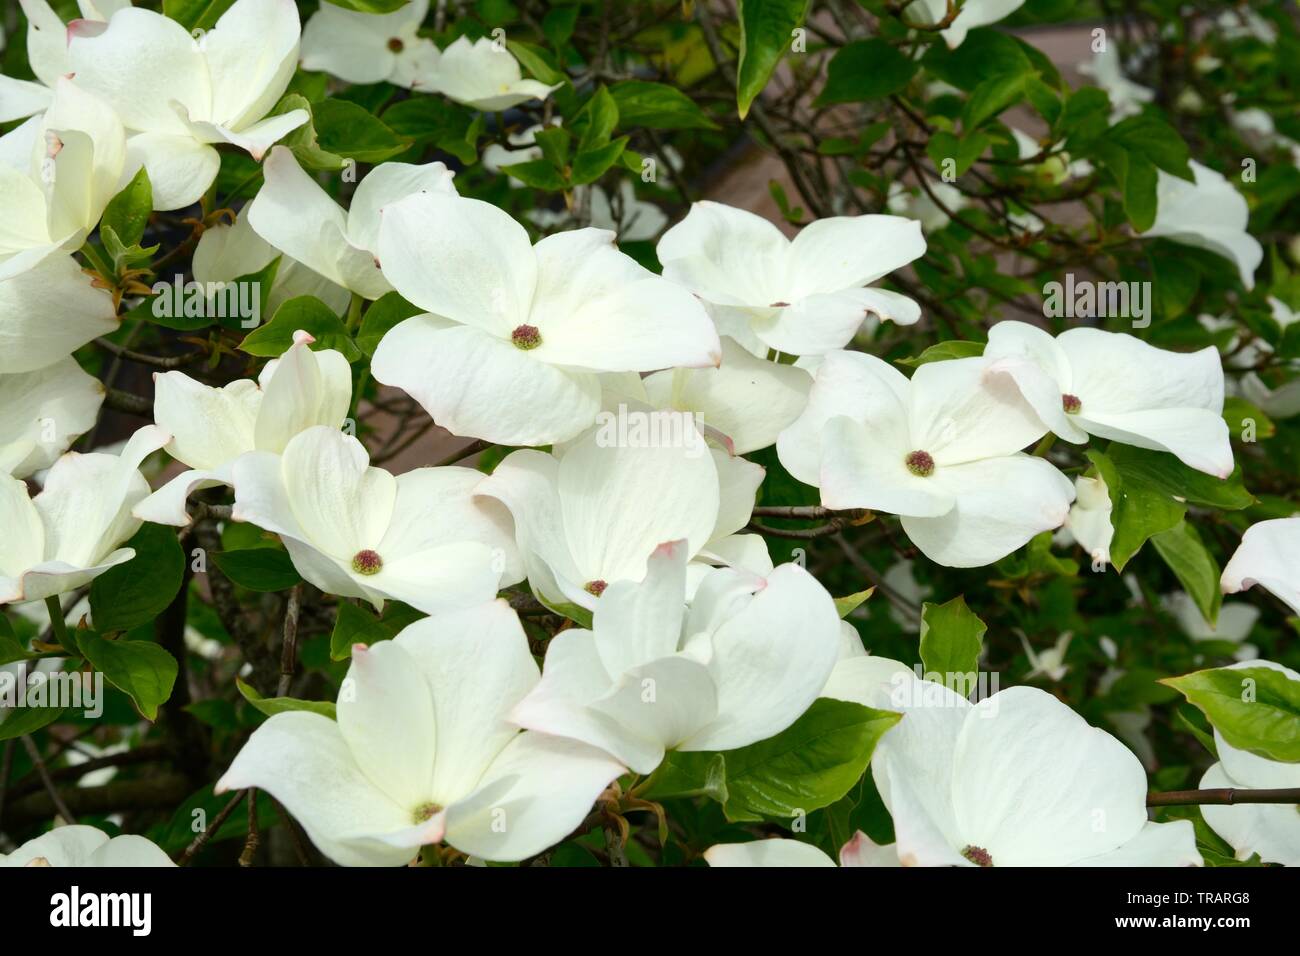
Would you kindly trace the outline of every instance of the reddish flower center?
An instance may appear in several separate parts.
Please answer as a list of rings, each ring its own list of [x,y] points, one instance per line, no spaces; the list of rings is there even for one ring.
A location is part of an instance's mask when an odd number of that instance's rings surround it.
[[[905,459],[905,465],[911,473],[919,477],[928,477],[933,474],[935,464],[933,458],[927,451],[917,450],[908,454]]]
[[[1081,409],[1082,404],[1080,398],[1071,394],[1062,394],[1062,406],[1064,411],[1068,414],[1077,414]]]
[[[432,802],[427,802],[417,807],[412,814],[414,823],[421,823],[433,817],[436,813],[440,812],[443,808]]]
[[[353,558],[351,564],[352,568],[355,573],[367,576],[377,574],[383,567],[382,557],[376,551],[365,549],[358,552]]]
[[[596,579],[589,582],[584,585],[584,590],[596,597],[600,597],[608,585],[606,581],[600,579]]]
[[[522,350],[530,350],[536,348],[543,342],[538,328],[532,325],[522,324],[512,331],[511,340],[516,347]]]
[[[980,867],[993,867],[993,861],[989,852],[983,848],[972,845],[968,845],[962,852],[963,857]]]
[[[404,47],[404,43],[400,38],[394,37],[388,40],[387,46],[389,50],[395,53],[399,53],[403,51]]]

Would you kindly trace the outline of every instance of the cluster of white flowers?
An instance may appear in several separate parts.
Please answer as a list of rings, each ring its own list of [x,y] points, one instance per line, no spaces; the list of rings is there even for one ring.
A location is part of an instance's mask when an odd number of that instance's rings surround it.
[[[660,276],[623,254],[610,231],[584,227],[533,241],[500,207],[460,195],[444,164],[378,164],[342,209],[279,141],[309,118],[303,110],[272,113],[299,63],[361,84],[383,80],[493,111],[550,93],[491,40],[459,40],[443,52],[417,33],[427,1],[378,17],[324,4],[302,32],[293,2],[239,0],[199,39],[162,14],[102,0],[65,30],[43,0],[23,0],[37,82],[0,85],[5,115],[30,118],[0,141],[0,466],[0,605],[69,593],[134,554],[123,545],[144,521],[184,527],[191,491],[231,486],[234,518],[278,535],[300,575],[329,596],[403,602],[428,615],[387,642],[355,646],[334,719],[304,710],[274,715],[251,736],[217,789],[261,788],[282,801],[327,856],[347,865],[399,865],[440,840],[478,858],[521,861],[563,840],[620,774],[651,774],[669,751],[729,751],[781,733],[823,695],[906,713],[879,746],[871,771],[894,820],[898,845],[877,848],[861,834],[843,852],[845,865],[1182,865],[1200,862],[1190,823],[1147,823],[1145,773],[1131,752],[1045,692],[1014,687],[974,705],[939,686],[939,703],[903,665],[849,651],[832,596],[799,565],[775,566],[760,536],[745,533],[765,470],[740,456],[775,445],[781,465],[832,508],[893,513],[921,554],[944,567],[984,567],[1067,522],[1090,550],[1107,546],[1109,500],[1090,476],[1073,483],[1034,447],[1049,435],[1079,445],[1097,437],[1165,453],[1218,479],[1233,472],[1219,352],[1170,353],[1129,335],[1077,327],[1057,336],[1018,321],[995,324],[982,355],[926,362],[911,375],[850,345],[878,322],[917,323],[919,304],[873,284],[925,254],[921,224],[897,215],[840,216],[809,223],[793,239],[754,213],[702,201],[659,239]],[[517,447],[488,475],[456,466],[389,474],[343,426],[354,401],[349,359],[303,333],[256,377],[214,389],[177,370],[155,376],[155,423],[139,430],[118,455],[62,453],[93,424],[103,392],[69,355],[118,324],[116,305],[71,259],[123,183],[146,168],[157,211],[187,207],[207,191],[219,171],[217,144],[232,144],[263,163],[264,185],[233,225],[206,233],[194,271],[229,280],[283,254],[299,287],[335,304],[397,292],[421,312],[388,330],[373,355],[373,378],[407,393],[452,434]],[[1222,578],[1225,592],[1262,584],[1300,612],[1300,518],[1252,527]],[[1197,165],[1197,180],[1163,192],[1155,234],[1211,247],[1238,262],[1247,285],[1260,259],[1240,220],[1189,231],[1171,210],[1225,184]],[[524,579],[542,602],[591,622],[552,638],[540,673],[516,612],[497,594]],[[668,444],[610,440],[601,421],[628,412],[690,414],[690,434]],[[103,859],[137,848],[66,830],[13,859]],[[1222,743],[1206,785],[1272,785],[1282,775]],[[822,863],[807,846],[769,843],[710,851],[712,864]],[[1258,831],[1296,824],[1225,808],[1206,818],[1236,845],[1259,846]],[[944,31],[950,44],[1020,5],[971,1]],[[139,464],[160,448],[189,469],[151,493]],[[41,492],[32,497],[23,479],[47,467]]]

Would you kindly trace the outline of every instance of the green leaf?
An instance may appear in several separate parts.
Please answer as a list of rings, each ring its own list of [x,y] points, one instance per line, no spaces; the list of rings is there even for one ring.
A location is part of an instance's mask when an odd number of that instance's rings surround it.
[[[917,71],[919,65],[881,38],[871,38],[850,43],[840,49],[830,61],[826,82],[814,105],[821,106],[878,99],[897,93],[905,88]]]
[[[567,77],[543,47],[519,41],[507,40],[507,48],[525,70],[542,83],[553,86],[566,82]]]
[[[1227,510],[1239,510],[1254,504],[1256,499],[1242,485],[1239,467],[1229,478],[1222,479],[1188,467],[1171,454],[1128,445],[1112,444],[1105,453],[1125,479],[1138,481],[1159,489],[1169,495],[1183,498],[1190,503]]]
[[[1089,86],[1073,91],[1068,95],[1055,127],[1055,132],[1072,150],[1078,150],[1100,137],[1107,131],[1109,124],[1110,102],[1106,92],[1096,87]]]
[[[1130,152],[1123,183],[1123,202],[1125,213],[1136,232],[1144,232],[1154,224],[1158,209],[1157,189],[1158,183],[1158,173],[1154,164],[1144,157]]]
[[[0,613],[0,665],[37,658],[42,656],[35,652],[28,651],[15,632],[11,623],[6,616]]]
[[[962,126],[965,131],[973,130],[1018,102],[1025,94],[1027,81],[1030,74],[1011,74],[995,75],[980,83],[972,92],[962,111]]]
[[[210,29],[224,12],[233,4],[236,0],[163,0],[163,11],[165,15],[181,24],[189,31],[197,28]]]
[[[587,101],[573,119],[572,128],[579,137],[578,153],[604,146],[610,142],[610,138],[619,121],[619,114],[616,102],[606,87],[601,86]]]
[[[313,109],[313,120],[320,148],[359,163],[380,163],[406,150],[412,141],[399,135],[362,106],[344,99],[328,98],[316,104]]]
[[[720,804],[726,804],[728,797],[726,778],[726,760],[724,754],[713,752],[679,752],[673,751],[666,754],[664,759],[643,785],[637,788],[636,796],[648,800],[660,801],[666,799],[705,796]]]
[[[628,142],[628,137],[624,136],[604,146],[579,153],[574,159],[569,178],[571,185],[585,185],[595,181],[617,162]]]
[[[154,620],[172,601],[180,589],[185,569],[185,556],[172,529],[154,524],[146,524],[123,546],[134,549],[135,555],[131,560],[111,568],[95,578],[90,586],[89,601],[95,626],[100,632],[125,631]]]
[[[142,166],[129,183],[106,205],[100,227],[109,227],[122,245],[128,247],[139,245],[152,211],[152,190],[146,169]]]
[[[1220,568],[1205,546],[1196,530],[1184,520],[1170,530],[1154,535],[1151,541],[1156,550],[1179,579],[1187,593],[1192,597],[1205,619],[1212,625],[1216,622],[1222,598],[1220,586]]]
[[[304,169],[337,171],[347,166],[347,160],[342,156],[321,148],[315,122],[313,106],[303,94],[289,93],[283,97],[269,115],[277,116],[299,109],[307,111],[309,115],[307,122],[288,133],[281,142],[292,151],[295,157]]]
[[[356,337],[356,345],[367,356],[372,357],[384,335],[401,322],[424,311],[412,305],[397,292],[389,292],[369,306],[365,313]]]
[[[989,28],[981,28],[970,31],[958,49],[949,50],[944,43],[931,43],[922,59],[922,63],[938,78],[962,90],[971,91],[991,77],[1004,74],[1035,73],[1037,69],[1027,52],[1029,48],[1008,34]]]
[[[927,153],[938,169],[943,170],[945,160],[952,159],[956,176],[962,176],[987,148],[992,140],[986,133],[972,132],[960,138],[948,131],[940,130],[933,134],[927,146]]]
[[[969,609],[962,595],[943,604],[923,603],[920,635],[920,654],[925,672],[943,675],[967,675],[976,673],[986,626],[982,620]]]
[[[1182,704],[1174,712],[1174,721],[1176,725],[1194,736],[1215,760],[1218,760],[1218,754],[1217,745],[1212,734],[1198,725],[1198,721],[1204,721],[1204,717],[1186,704]]]
[[[540,603],[553,612],[573,621],[583,628],[590,629],[592,625],[592,612],[581,606],[556,599],[552,600],[539,591],[535,595]]]
[[[616,82],[609,90],[618,110],[620,128],[641,127],[662,130],[717,129],[716,125],[691,98],[677,88],[665,84],[636,80]]]
[[[1109,130],[1106,136],[1107,140],[1120,146],[1132,155],[1143,156],[1151,165],[1189,181],[1193,181],[1194,177],[1189,164],[1190,153],[1187,144],[1172,125],[1150,114],[1143,114],[1125,119]]]
[[[122,640],[107,640],[92,631],[80,630],[77,635],[77,641],[82,654],[112,684],[130,696],[142,714],[151,721],[156,719],[159,707],[170,697],[178,672],[178,662],[160,645],[146,641]]]
[[[347,601],[340,601],[334,628],[331,635],[330,656],[333,661],[350,659],[352,646],[359,643],[368,646],[394,636],[394,632],[379,619],[363,609]]]
[[[569,165],[574,136],[568,129],[553,126],[537,132],[534,138],[535,144],[542,154],[542,158],[552,165],[556,169],[562,171]]]
[[[300,583],[302,579],[285,550],[274,547],[257,547],[239,550],[212,552],[209,556],[216,566],[237,585],[258,592],[272,592],[286,590]]]
[[[1165,679],[1161,682],[1176,689],[1205,714],[1208,720],[1230,745],[1268,759],[1289,763],[1300,762],[1300,681],[1292,680],[1283,672],[1266,667],[1218,668],[1198,671],[1179,677]]]
[[[1150,537],[1173,528],[1182,520],[1187,507],[1160,488],[1145,480],[1139,473],[1126,472],[1123,476],[1108,452],[1093,449],[1085,452],[1086,456],[1096,467],[1107,488],[1112,505],[1111,518],[1114,534],[1110,547],[1111,562],[1117,571],[1122,571],[1124,567]]]
[[[847,618],[849,614],[871,597],[875,590],[874,586],[844,597],[834,599],[836,610],[841,619]]]
[[[406,4],[407,0],[323,0],[338,7],[363,13],[376,14],[381,14],[393,12],[401,8]]]
[[[240,345],[240,349],[250,354],[263,357],[279,357],[292,346],[294,331],[305,330],[316,339],[311,345],[312,350],[333,349],[341,352],[350,363],[361,357],[361,352],[352,340],[342,319],[319,299],[313,296],[299,296],[282,303],[269,322],[253,330]]]
[[[296,711],[306,711],[326,716],[332,720],[336,719],[336,704],[330,701],[309,701],[286,697],[263,698],[255,689],[240,678],[236,678],[236,686],[241,695],[257,710],[269,717],[281,713]]]
[[[863,775],[879,737],[899,720],[902,715],[829,698],[819,698],[793,725],[772,738],[725,753],[727,801],[723,809],[730,820],[790,819],[827,806],[842,798]]]
[[[739,0],[738,14],[740,29],[739,58],[737,69],[737,98],[739,117],[744,120],[753,101],[765,87],[778,62],[792,43],[794,30],[802,24],[807,13],[811,0]]]
[[[552,192],[558,192],[566,189],[566,183],[558,170],[547,159],[539,159],[501,166],[502,171],[532,188]]]
[[[17,707],[3,711],[4,716],[0,723],[0,741],[12,739],[33,733],[58,719],[64,713],[64,708],[56,707]]]
[[[566,45],[574,31],[581,6],[575,4],[571,6],[556,6],[548,10],[542,21],[542,28],[543,34],[555,49],[560,49]]]
[[[985,343],[957,340],[947,340],[928,347],[918,356],[895,360],[895,364],[907,366],[913,368],[936,361],[982,356],[985,348]]]
[[[1232,435],[1245,440],[1244,436],[1250,434],[1249,440],[1259,440],[1271,438],[1276,434],[1276,426],[1269,416],[1253,404],[1242,398],[1235,396],[1228,396],[1224,402],[1223,417]]]

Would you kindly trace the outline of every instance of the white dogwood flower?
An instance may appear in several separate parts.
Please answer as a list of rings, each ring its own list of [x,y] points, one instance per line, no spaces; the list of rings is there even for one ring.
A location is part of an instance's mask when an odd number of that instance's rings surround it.
[[[1300,517],[1261,521],[1247,529],[1237,549],[1222,572],[1220,584],[1224,594],[1238,593],[1259,583],[1300,615]]]
[[[145,165],[152,185],[155,210],[179,209],[197,202],[216,178],[221,159],[213,144],[232,143],[259,161],[272,144],[308,120],[308,112],[299,108],[273,117],[266,116],[282,96],[297,66],[300,29],[297,5],[289,0],[236,0],[208,31],[192,37],[179,22],[153,11],[129,7],[116,12],[106,25],[80,20],[69,27],[69,59],[78,84],[105,97],[132,134],[128,141],[128,172]]]
[[[930,187],[913,192],[899,180],[895,180],[890,187],[887,200],[887,207],[890,213],[919,221],[925,234],[945,229],[951,221],[951,214],[959,212],[969,206],[969,202],[958,187],[941,181],[926,184]]]
[[[1019,453],[1046,430],[1007,376],[995,373],[988,359],[969,358],[927,363],[918,368],[910,381],[887,362],[862,353],[834,352],[826,356],[816,373],[808,405],[798,420],[781,434],[776,447],[782,464],[796,479],[820,488],[822,504],[833,509],[865,508],[898,514],[910,539],[931,560],[950,567],[975,567],[998,561],[1039,533],[1062,525],[1075,492],[1069,480],[1044,459]]]
[[[315,425],[342,428],[351,400],[351,369],[344,355],[334,350],[311,351],[312,336],[300,330],[295,334],[294,343],[280,358],[267,363],[256,382],[242,378],[219,388],[208,386],[177,370],[155,375],[154,421],[172,436],[165,450],[192,469],[177,476],[135,508],[136,517],[155,523],[184,526],[190,523],[185,500],[197,489],[232,484],[235,461],[254,450],[281,454],[294,436]]]
[[[748,522],[765,471],[759,465],[706,448],[702,436],[694,446],[618,442],[596,428],[555,455],[528,449],[512,452],[479,487],[477,493],[499,499],[513,514],[516,539],[535,595],[553,605],[571,604],[592,610],[608,585],[624,580],[639,581],[645,574],[647,557],[663,541],[683,539],[689,556],[700,559],[700,566],[691,570],[693,583],[705,573],[705,562],[740,563],[756,574],[772,568],[760,536],[735,534]]]
[[[414,0],[391,12],[380,14],[352,11],[326,1],[303,28],[301,65],[304,70],[322,71],[351,83],[366,84],[385,82],[408,89],[432,89],[440,53],[432,40],[418,36],[418,31],[428,11],[428,0]]]
[[[318,848],[338,864],[350,866],[396,866],[412,860],[422,846],[444,841],[473,857],[514,862],[536,854],[565,838],[582,822],[599,793],[625,769],[605,754],[575,741],[519,731],[506,715],[538,683],[538,671],[517,616],[503,601],[417,621],[391,640],[352,648],[352,661],[337,703],[337,721],[305,710],[276,714],[256,730],[217,785],[218,792],[256,786],[275,797],[296,817]]]
[[[754,213],[706,200],[693,204],[687,217],[664,234],[656,249],[666,278],[683,285],[709,303],[719,329],[762,357],[768,348],[795,355],[820,354],[846,346],[869,313],[904,325],[916,322],[920,316],[919,306],[908,297],[878,288],[862,288],[923,255],[926,245],[919,223],[898,216],[871,215],[822,219],[805,226],[793,240],[787,239],[775,225]]]
[[[325,278],[368,299],[377,299],[393,289],[380,272],[377,250],[382,208],[413,194],[434,193],[456,196],[453,175],[441,161],[422,165],[384,162],[361,179],[346,212],[302,169],[288,147],[274,147],[264,165],[264,184],[249,206],[248,223],[268,243]]]
[[[791,725],[815,701],[835,664],[840,649],[840,623],[832,598],[812,576],[795,564],[779,566],[764,579],[728,567],[709,572],[688,608],[686,572],[690,550],[682,540],[662,545],[649,557],[644,580],[612,583],[595,609],[592,630],[568,629],[549,643],[541,682],[511,711],[511,719],[529,729],[576,739],[605,750],[637,773],[650,774],[670,751],[729,750],[771,737]]]
[[[381,340],[371,367],[376,380],[411,393],[439,425],[458,435],[509,445],[541,445],[570,440],[593,424],[602,400],[598,373],[715,366],[721,361],[719,339],[702,306],[689,292],[646,270],[616,248],[613,233],[590,228],[555,234],[532,245],[524,228],[499,207],[477,200],[430,193],[411,196],[385,208],[379,231],[379,258],[384,277],[410,302],[432,314],[416,316],[396,326]]]
[[[773,445],[780,433],[796,419],[806,405],[813,378],[804,369],[759,359],[728,336],[722,336],[722,363],[716,368],[662,370],[639,380],[641,398],[653,407],[698,415],[701,422],[727,438],[730,451],[739,456]],[[634,390],[637,383],[629,382]]]
[[[735,844],[717,844],[706,850],[703,856],[711,867],[835,867],[836,861],[814,845],[797,840],[774,838]],[[894,844],[882,846],[876,844],[860,830],[839,850],[839,867],[900,867]]]
[[[1245,641],[1253,631],[1261,612],[1252,604],[1242,601],[1226,601],[1221,604],[1215,622],[1211,625],[1190,594],[1180,591],[1163,596],[1162,605],[1174,617],[1180,628],[1188,637],[1197,642],[1214,641],[1231,643],[1237,645],[1233,652],[1234,658],[1239,661],[1258,657],[1258,647]]]
[[[0,867],[172,867],[176,865],[156,844],[142,836],[126,834],[111,838],[104,832],[94,827],[82,825],[70,825],[58,827],[21,845],[9,855],[0,854]]]
[[[78,436],[93,427],[105,393],[103,385],[95,378],[85,372],[73,358],[67,357],[43,369],[12,374],[0,374],[0,471],[21,479],[49,467],[71,444]]]
[[[485,36],[473,41],[461,35],[438,56],[432,84],[436,90],[456,102],[487,112],[499,112],[533,99],[543,100],[562,84],[550,86],[535,80],[523,79],[519,63],[504,44]]]
[[[0,75],[0,122],[8,122],[37,114],[48,108],[59,79],[72,72],[67,53],[67,27],[46,0],[17,0],[27,20],[26,49],[29,64],[38,82],[22,80]],[[77,5],[83,21],[106,21],[117,10],[130,6],[130,0],[78,0]]]
[[[1247,232],[1249,209],[1246,200],[1223,175],[1194,161],[1190,161],[1195,182],[1189,182],[1158,169],[1156,220],[1151,228],[1141,234],[1145,238],[1165,237],[1174,242],[1207,250],[1231,261],[1237,268],[1243,285],[1248,291],[1254,288],[1254,274],[1263,259],[1263,246]]]
[[[1206,823],[1232,847],[1238,859],[1245,860],[1257,852],[1263,862],[1300,867],[1300,813],[1292,804],[1254,804],[1206,805],[1200,807]],[[1300,764],[1275,761],[1233,746],[1215,729],[1215,747],[1219,760],[1203,776],[1199,784],[1200,788],[1283,789],[1300,788]],[[1266,668],[1283,673],[1291,681],[1300,683],[1300,673],[1269,660],[1254,659],[1234,663],[1229,669]]]
[[[119,323],[111,293],[92,285],[92,279],[82,271],[71,255],[50,256],[32,268],[7,279],[0,279],[0,374],[35,371],[54,364],[96,337],[114,331]]]
[[[1112,504],[1106,482],[1100,477],[1081,476],[1075,478],[1075,502],[1071,505],[1064,527],[1079,545],[1085,550],[1095,563],[1104,566],[1111,563],[1110,546],[1115,532],[1111,520]]]
[[[862,658],[858,684],[850,689],[845,681],[834,696],[869,706],[903,712],[903,719],[883,736],[872,755],[871,770],[881,796],[893,819],[899,858],[904,866],[1188,866],[1202,863],[1190,820],[1161,824],[1148,822],[1146,812],[1147,778],[1136,756],[1115,737],[1090,725],[1052,695],[1032,687],[1010,687],[973,704],[945,686],[916,678],[903,664],[882,659]]]
[[[0,138],[0,213],[6,225],[0,239],[0,281],[27,270],[59,250],[77,251],[98,222],[105,207],[118,190],[126,156],[125,135],[121,122],[105,101],[61,77],[48,109]]]
[[[52,465],[40,494],[30,498],[24,482],[0,475],[0,525],[6,532],[0,539],[0,604],[36,601],[83,587],[99,574],[134,557],[134,549],[119,546],[138,530],[142,522],[132,516],[131,508],[150,493],[148,483],[138,469],[144,458],[167,443],[168,434],[152,424],[136,431],[119,454],[67,452]]]
[[[968,0],[956,8],[956,16],[940,33],[948,46],[954,49],[962,44],[970,30],[996,23],[1020,8],[1026,0]],[[905,8],[907,18],[915,23],[932,25],[944,22],[953,5],[947,0],[917,0]]]
[[[350,297],[349,291],[272,246],[255,231],[249,222],[250,202],[242,207],[233,223],[219,223],[205,228],[194,250],[191,266],[194,280],[207,288],[214,288],[260,272],[276,258],[280,259],[266,304],[265,313],[273,316],[280,305],[292,298],[309,295],[320,299],[338,315],[342,315],[348,308]]]
[[[1078,69],[1081,74],[1090,78],[1107,93],[1111,104],[1110,123],[1116,123],[1125,118],[1141,113],[1144,105],[1155,100],[1155,91],[1131,80],[1124,73],[1117,46],[1108,43],[1102,50],[1095,52],[1091,60],[1078,64]]]
[[[1061,634],[1049,649],[1037,650],[1030,645],[1024,631],[1018,631],[1021,645],[1025,652],[1030,668],[1025,675],[1025,680],[1031,680],[1036,677],[1043,677],[1054,683],[1060,682],[1070,670],[1070,666],[1065,663],[1065,658],[1074,633],[1068,631]]]
[[[381,609],[386,598],[402,601],[428,614],[482,603],[495,597],[499,585],[521,580],[507,516],[500,507],[472,497],[482,475],[470,468],[419,468],[396,477],[371,465],[365,449],[356,439],[328,426],[313,426],[290,438],[281,455],[262,450],[238,456],[231,470],[235,492],[234,517],[280,535],[298,572],[308,581],[334,596],[365,598]]]
[[[1154,347],[1133,336],[1085,327],[1071,328],[1055,338],[1041,328],[1017,321],[1001,321],[990,328],[984,358],[995,360],[995,368],[1010,375],[1047,428],[1066,441],[1083,444],[1090,434],[1143,448],[1172,453],[1191,468],[1225,479],[1234,468],[1228,427],[1222,416],[1224,397],[1224,375],[1218,350],[1211,346],[1193,353],[1178,353]]]

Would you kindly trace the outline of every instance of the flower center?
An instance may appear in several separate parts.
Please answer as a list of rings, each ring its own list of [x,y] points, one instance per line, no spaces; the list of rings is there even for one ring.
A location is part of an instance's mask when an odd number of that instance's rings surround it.
[[[963,857],[980,867],[988,868],[994,866],[993,861],[989,852],[983,848],[972,845],[969,845],[960,852]]]
[[[523,324],[514,329],[511,335],[511,341],[518,348],[522,350],[531,350],[541,345],[542,341],[539,329],[531,325]]]
[[[905,459],[905,465],[911,473],[919,477],[928,477],[933,474],[935,464],[933,458],[927,451],[917,450],[908,454]]]
[[[601,579],[597,579],[589,582],[584,585],[584,590],[596,597],[599,597],[607,587],[607,582]]]
[[[399,53],[403,51],[404,47],[404,43],[400,38],[394,37],[388,40],[387,46],[389,50],[395,53]]]
[[[1062,394],[1062,406],[1064,411],[1068,414],[1077,414],[1081,409],[1081,399],[1075,395],[1069,394]]]
[[[358,552],[353,558],[351,564],[352,569],[355,573],[367,576],[377,574],[382,570],[383,564],[381,556],[373,550],[365,549]]]
[[[432,801],[420,805],[414,810],[412,815],[414,823],[418,824],[427,821],[437,813],[444,809]]]

